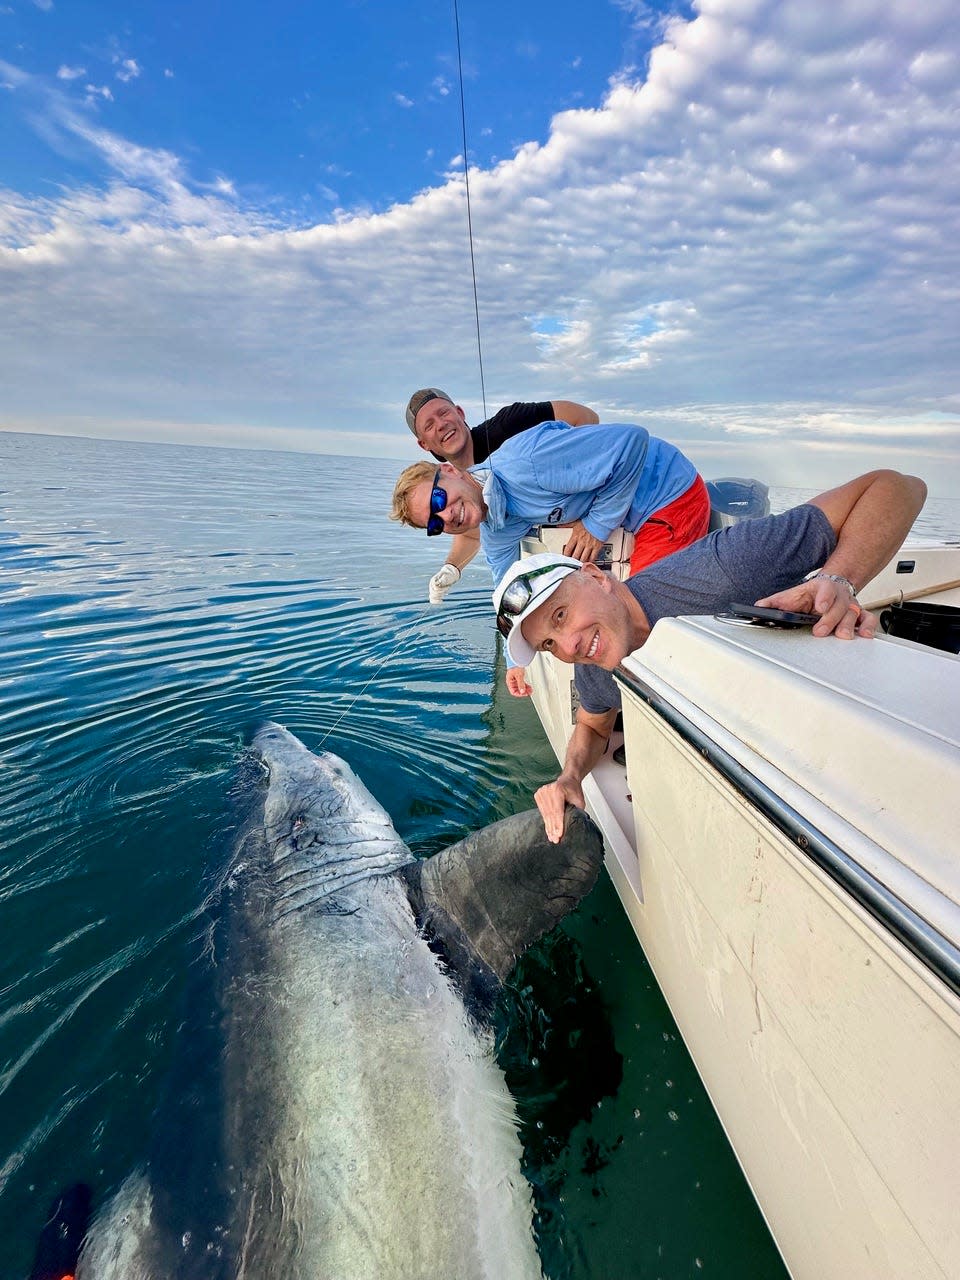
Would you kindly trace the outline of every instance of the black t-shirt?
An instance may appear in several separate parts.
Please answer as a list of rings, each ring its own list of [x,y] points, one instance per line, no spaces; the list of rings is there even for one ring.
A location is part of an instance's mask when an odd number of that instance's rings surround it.
[[[521,403],[505,406],[490,418],[470,430],[474,451],[474,463],[481,463],[506,440],[535,425],[554,420],[554,410],[552,402]],[[432,454],[439,462],[438,454]]]

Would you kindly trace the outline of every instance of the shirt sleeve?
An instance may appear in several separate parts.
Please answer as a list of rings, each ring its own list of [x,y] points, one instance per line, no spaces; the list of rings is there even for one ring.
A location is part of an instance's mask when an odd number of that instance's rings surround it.
[[[540,423],[553,420],[554,412],[552,402],[517,402],[501,409],[489,419],[470,430],[474,446],[474,464],[481,463],[508,439]]]
[[[586,712],[593,714],[601,714],[621,707],[622,703],[620,691],[611,673],[601,668],[577,664],[574,668],[574,680],[579,698],[579,705]]]
[[[605,542],[614,529],[623,524],[637,493],[647,454],[649,432],[639,426],[603,424],[548,432],[538,441],[536,453],[532,460],[538,481],[545,490],[561,493],[593,493],[588,512],[582,518],[583,525],[593,537]]]

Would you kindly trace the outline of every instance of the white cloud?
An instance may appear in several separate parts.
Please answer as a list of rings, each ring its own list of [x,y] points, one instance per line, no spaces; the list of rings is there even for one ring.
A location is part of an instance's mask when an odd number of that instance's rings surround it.
[[[628,15],[635,26],[646,27],[653,26],[662,19],[660,14],[643,0],[613,0],[614,5]]]
[[[408,109],[414,105],[413,101],[400,92],[395,92],[393,96],[395,101],[401,106]]]
[[[115,54],[113,61],[119,67],[115,73],[117,79],[124,83],[126,83],[138,77],[142,74],[142,69],[134,58],[122,58]]]
[[[956,87],[959,75],[957,54],[951,50],[932,50],[924,49],[919,52],[910,63],[908,71],[911,78],[917,85],[929,92]]]
[[[557,115],[545,144],[527,143],[490,170],[471,169],[470,184],[486,381],[490,408],[514,398],[567,397],[594,404],[605,418],[642,421],[681,444],[709,472],[753,471],[779,483],[827,484],[866,467],[895,464],[916,470],[944,493],[960,485],[960,400],[955,347],[960,325],[960,35],[937,0],[700,0],[695,21],[670,20],[644,78],[616,82],[602,105]],[[239,203],[227,179],[204,187],[178,156],[120,137],[60,104],[50,125],[91,149],[113,175],[105,185],[36,200],[8,192],[0,202],[0,378],[7,427],[27,419],[69,424],[73,415],[115,423],[195,424],[197,440],[233,430],[239,443],[285,431],[330,449],[328,431],[342,431],[346,452],[361,452],[379,432],[409,454],[400,411],[411,388],[432,381],[456,388],[472,422],[479,417],[473,303],[462,172],[381,214],[335,209],[329,222],[301,230]],[[0,66],[16,93],[25,73]]]
[[[83,77],[87,74],[86,67],[72,67],[64,64],[59,67],[57,74],[57,78],[65,81],[72,81]]]

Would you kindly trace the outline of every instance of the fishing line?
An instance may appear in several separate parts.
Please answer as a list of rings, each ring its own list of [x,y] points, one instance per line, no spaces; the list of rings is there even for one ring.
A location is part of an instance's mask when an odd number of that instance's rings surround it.
[[[468,230],[479,369],[484,422],[486,428],[487,410],[483,367],[482,344],[472,221],[472,209],[470,193],[465,103],[459,17],[457,0],[453,0],[456,37],[462,142]],[[318,744],[318,750],[353,708],[358,700],[387,664],[393,659],[407,639],[409,631],[427,616],[425,612],[414,618],[402,631],[395,647],[378,665],[376,669],[325,733]],[[489,457],[489,430],[487,426],[487,452]]]
[[[483,366],[482,347],[472,221],[472,210],[470,193],[466,120],[459,17],[457,0],[453,0],[456,36],[459,85],[463,159],[466,198],[468,233],[476,326],[479,370],[484,421],[486,424],[487,412]]]
[[[482,345],[472,222],[472,210],[470,193],[465,104],[459,18],[457,0],[453,0],[456,37],[464,172],[469,243],[481,392],[483,406],[484,426],[486,427],[487,413],[482,351]],[[382,660],[373,673],[322,737],[318,745],[318,750],[351,710],[369,686],[379,675],[385,665],[392,660],[406,640],[408,632],[426,616],[426,611],[416,617],[401,631],[399,640],[391,652]],[[487,452],[489,457],[489,428],[487,428]]]
[[[414,617],[405,628],[401,628],[400,637],[395,646],[391,651],[378,665],[367,681],[353,697],[340,715],[323,735],[318,745],[319,750],[345,717],[349,714],[359,699],[374,680],[378,677],[385,666],[394,658],[408,638],[408,633],[417,625],[425,619],[429,610],[425,609],[422,613]]]

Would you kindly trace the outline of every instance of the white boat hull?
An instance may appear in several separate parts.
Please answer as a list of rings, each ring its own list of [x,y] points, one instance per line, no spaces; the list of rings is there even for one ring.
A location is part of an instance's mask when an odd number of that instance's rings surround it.
[[[788,1268],[795,1280],[943,1280],[960,1275],[960,1090],[956,1088],[960,1063],[960,658],[899,640],[848,643],[700,619],[663,620],[622,670],[627,774],[607,755],[585,785],[588,806],[607,837],[607,865],[617,890]],[[555,752],[562,759],[572,723],[571,668],[540,655],[531,670],[535,702]],[[949,601],[960,551],[946,557],[916,556],[906,597]],[[895,579],[863,597],[884,604],[900,595]]]

